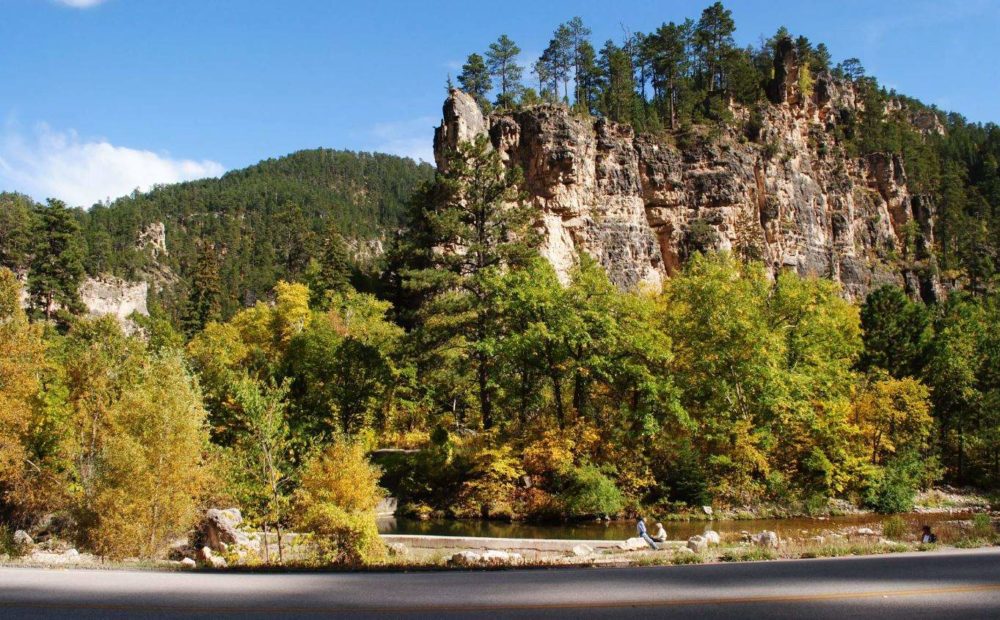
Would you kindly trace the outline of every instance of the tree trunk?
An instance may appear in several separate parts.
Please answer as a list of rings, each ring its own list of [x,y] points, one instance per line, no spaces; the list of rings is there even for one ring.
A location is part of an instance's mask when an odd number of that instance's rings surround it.
[[[483,426],[485,430],[491,429],[493,425],[492,404],[488,383],[488,369],[484,354],[477,354],[478,359],[478,367],[477,371],[478,377],[480,406]]]

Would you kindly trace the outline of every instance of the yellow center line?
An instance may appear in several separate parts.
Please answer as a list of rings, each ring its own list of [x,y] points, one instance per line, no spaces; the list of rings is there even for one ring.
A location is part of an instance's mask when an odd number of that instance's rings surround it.
[[[281,607],[254,606],[146,605],[141,604],[63,603],[0,601],[0,608],[41,609],[73,609],[107,611],[235,614],[242,613],[275,614],[353,614],[368,613],[375,614],[472,612],[633,608],[656,608],[688,606],[812,602],[822,602],[842,600],[991,592],[1000,592],[1000,583],[994,584],[924,588],[784,595],[768,595],[737,597],[694,598],[655,600],[631,600],[555,603],[518,603],[393,606],[352,606],[334,607],[318,605],[314,607],[291,606]]]

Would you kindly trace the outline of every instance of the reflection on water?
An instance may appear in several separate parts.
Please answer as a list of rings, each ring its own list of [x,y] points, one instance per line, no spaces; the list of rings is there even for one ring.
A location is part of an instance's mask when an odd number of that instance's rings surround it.
[[[404,518],[388,518],[379,521],[379,532],[385,534],[435,535],[510,538],[587,539],[592,540],[623,540],[635,535],[635,525],[633,521],[592,522],[565,524],[543,524],[509,523],[473,520],[450,520],[442,519],[423,521]],[[670,539],[683,540],[711,529],[723,534],[747,531],[754,533],[770,529],[784,538],[796,538],[812,536],[845,528],[862,527],[875,527],[888,517],[884,515],[852,515],[825,519],[809,518],[664,522],[664,527]],[[915,538],[922,524],[934,525],[944,521],[963,518],[959,515],[941,514],[900,514],[909,525]],[[651,530],[655,526],[655,517],[647,520]]]

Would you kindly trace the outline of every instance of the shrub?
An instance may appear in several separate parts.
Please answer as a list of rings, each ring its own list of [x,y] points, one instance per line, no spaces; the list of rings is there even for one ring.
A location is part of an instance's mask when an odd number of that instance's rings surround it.
[[[331,503],[314,503],[303,508],[298,520],[299,527],[311,534],[316,550],[316,560],[322,564],[336,564],[359,565],[372,563],[385,557],[386,551],[378,532],[374,511],[358,512],[351,513]]]
[[[883,533],[884,537],[893,540],[902,540],[906,535],[909,529],[906,522],[900,516],[894,516],[885,520],[883,524]]]
[[[300,487],[296,494],[296,524],[303,531],[311,533],[316,550],[316,558],[320,563],[369,564],[385,557],[385,548],[380,539],[375,521],[375,508],[385,494],[378,484],[381,471],[368,461],[362,444],[338,441],[308,461],[303,470]]]
[[[866,506],[880,513],[887,514],[912,511],[917,491],[917,479],[920,473],[914,469],[920,466],[915,460],[908,458],[899,458],[887,465],[868,490],[864,502]]]
[[[568,516],[576,517],[583,516],[590,516],[613,515],[620,513],[624,505],[624,497],[615,484],[594,465],[588,464],[572,468],[562,474],[563,490],[559,495],[563,503]]]

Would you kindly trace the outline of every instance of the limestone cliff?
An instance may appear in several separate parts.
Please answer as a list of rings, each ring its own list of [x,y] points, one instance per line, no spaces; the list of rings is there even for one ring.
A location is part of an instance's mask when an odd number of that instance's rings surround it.
[[[818,76],[810,93],[800,92],[794,48],[778,50],[774,82],[767,91],[772,103],[754,112],[734,106],[735,126],[713,136],[694,130],[684,135],[682,145],[676,136],[637,135],[629,126],[571,113],[565,106],[545,105],[484,116],[472,98],[454,89],[444,105],[444,121],[435,134],[435,153],[440,167],[446,148],[486,132],[504,160],[523,169],[526,192],[538,210],[538,227],[544,232],[542,252],[564,277],[583,251],[598,259],[618,286],[659,285],[695,250],[728,249],[764,261],[773,272],[786,268],[840,280],[848,297],[860,298],[879,283],[905,284],[913,294],[933,299],[937,294],[937,283],[927,274],[933,238],[932,204],[908,192],[904,163],[898,155],[878,153],[850,158],[836,139],[836,126],[845,113],[861,106],[852,87],[824,75]]]

